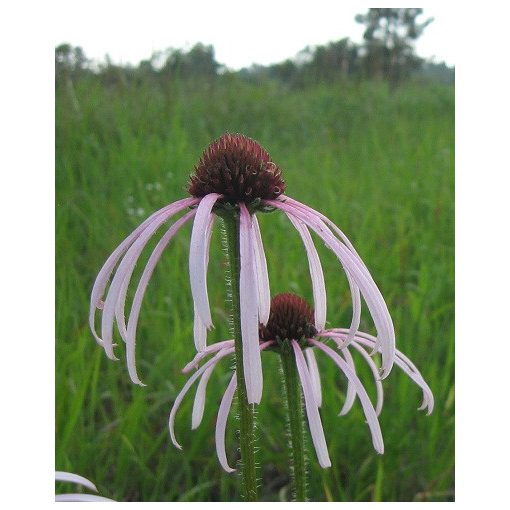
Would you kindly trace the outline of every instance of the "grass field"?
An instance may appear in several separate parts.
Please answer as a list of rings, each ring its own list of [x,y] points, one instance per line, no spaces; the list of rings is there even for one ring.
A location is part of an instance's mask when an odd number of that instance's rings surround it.
[[[383,84],[326,85],[298,91],[285,90],[271,83],[256,87],[225,76],[221,81],[207,85],[151,84],[103,86],[96,80],[83,80],[70,87],[58,87],[56,106],[56,278],[56,468],[79,473],[95,481],[103,495],[125,501],[238,501],[238,478],[223,472],[217,462],[214,445],[214,424],[220,397],[228,381],[230,366],[226,361],[210,380],[204,421],[198,430],[190,432],[192,395],[186,399],[177,418],[177,432],[184,449],[178,452],[170,443],[167,422],[172,402],[187,378],[179,371],[193,355],[191,296],[187,271],[189,226],[176,237],[156,269],[141,313],[137,354],[144,388],[131,385],[124,362],[111,363],[94,341],[87,325],[89,291],[99,268],[118,243],[151,212],[185,195],[186,179],[205,146],[226,131],[241,132],[261,142],[284,172],[288,195],[323,211],[346,232],[369,268],[384,295],[395,324],[397,346],[414,361],[433,390],[437,405],[431,417],[416,410],[421,401],[421,391],[396,367],[385,381],[385,404],[380,420],[387,452],[381,457],[374,452],[359,401],[348,416],[337,417],[345,396],[345,381],[330,361],[317,356],[323,376],[324,402],[321,413],[333,467],[322,471],[310,449],[309,497],[313,501],[449,501],[454,499],[454,96],[452,87],[407,85],[391,93]],[[265,378],[263,402],[258,411],[258,425],[261,499],[269,501],[287,500],[290,496],[281,382],[276,375],[277,357],[268,352],[263,358]],[[269,266],[272,293],[293,291],[312,298],[305,253],[298,235],[277,211],[259,218]],[[318,242],[328,289],[328,319],[330,326],[347,326],[351,320],[349,289],[333,254]],[[218,231],[214,233],[210,263],[209,289],[215,327],[208,341],[228,338],[222,278],[224,262]],[[228,425],[227,456],[236,458],[235,419],[233,412]],[[361,329],[375,332],[365,309]],[[368,370],[360,361],[360,376],[370,382]],[[368,382],[366,387],[372,396],[376,389]]]

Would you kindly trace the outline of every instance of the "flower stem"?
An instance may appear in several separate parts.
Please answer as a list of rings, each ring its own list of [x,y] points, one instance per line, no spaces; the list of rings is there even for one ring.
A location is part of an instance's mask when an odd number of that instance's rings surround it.
[[[303,409],[300,384],[299,380],[294,352],[289,348],[281,349],[281,359],[285,389],[287,398],[288,426],[290,438],[290,453],[291,471],[293,480],[295,501],[306,501],[306,469],[304,436]]]
[[[257,486],[255,456],[255,417],[254,406],[248,403],[243,367],[241,321],[240,316],[240,291],[239,287],[240,275],[239,223],[239,215],[226,213],[222,215],[224,226],[224,239],[229,267],[229,277],[227,277],[227,291],[230,295],[232,328],[235,344],[235,362],[237,377],[238,407],[240,425],[240,471],[242,483],[242,492],[245,501],[257,501]]]

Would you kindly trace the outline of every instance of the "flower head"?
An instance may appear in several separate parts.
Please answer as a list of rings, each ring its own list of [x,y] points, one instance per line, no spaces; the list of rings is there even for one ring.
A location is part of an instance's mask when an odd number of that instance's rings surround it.
[[[288,293],[283,293],[276,296],[272,299],[269,319],[266,325],[261,324],[259,328],[259,333],[260,339],[265,341],[272,340],[278,342],[289,339],[294,339],[301,341],[307,338],[312,337],[317,333],[314,324],[314,313],[312,309],[304,299],[294,294]]]
[[[190,178],[189,191],[192,196],[172,203],[155,212],[139,225],[111,254],[98,274],[91,293],[89,323],[96,340],[104,349],[109,359],[115,359],[113,336],[115,324],[126,345],[127,366],[132,382],[142,385],[136,369],[135,352],[137,325],[143,297],[156,265],[168,244],[185,223],[193,221],[190,245],[189,266],[190,283],[194,306],[194,338],[196,349],[202,353],[207,347],[207,332],[213,325],[210,309],[207,285],[207,270],[212,229],[218,214],[232,214],[238,223],[240,258],[239,291],[244,370],[248,403],[260,403],[263,383],[259,341],[259,324],[267,325],[270,309],[270,292],[267,265],[256,213],[260,209],[279,210],[285,214],[301,237],[307,254],[314,299],[314,329],[324,331],[326,315],[326,293],[321,264],[310,232],[314,232],[336,256],[346,276],[352,295],[352,318],[345,345],[353,341],[360,323],[361,309],[361,295],[365,299],[378,333],[375,348],[382,351],[382,377],[388,375],[394,362],[395,352],[395,339],[392,321],[383,297],[365,265],[347,237],[333,222],[319,212],[283,194],[285,187],[280,170],[267,153],[258,143],[242,135],[225,134],[206,149]],[[151,238],[165,225],[166,230],[152,252],[137,285],[129,314],[126,321],[126,298],[135,267],[142,252]],[[101,310],[100,332],[96,331],[96,313]]]
[[[382,351],[376,338],[366,333],[358,332],[350,339],[350,329],[339,328],[316,330],[313,321],[313,312],[304,299],[292,294],[279,294],[272,299],[270,319],[265,327],[261,325],[259,350],[275,351],[292,347],[301,385],[310,432],[319,463],[324,468],[331,466],[319,410],[322,404],[322,392],[321,379],[315,353],[320,351],[335,364],[348,381],[344,403],[338,415],[342,416],[349,412],[358,396],[371,434],[374,448],[379,454],[384,452],[383,438],[378,419],[383,403],[383,389],[377,366],[372,356]],[[234,350],[234,340],[226,340],[209,346],[184,367],[183,372],[189,373],[195,370],[177,397],[171,411],[169,422],[171,439],[175,446],[181,448],[175,437],[174,424],[177,411],[184,397],[194,383],[199,380],[193,408],[192,428],[196,429],[202,420],[207,384],[212,373],[219,361],[231,355]],[[215,438],[218,457],[223,468],[230,473],[234,470],[228,464],[225,449],[225,429],[230,408],[236,388],[236,374],[234,373],[222,399],[218,413]],[[431,390],[413,363],[397,349],[394,362],[422,389],[423,400],[420,410],[427,409],[429,415],[433,411],[434,400]],[[375,407],[357,374],[353,354],[358,354],[370,367],[377,392]],[[333,349],[327,342],[333,342]]]
[[[222,201],[235,205],[241,202],[249,204],[258,199],[275,199],[284,192],[285,186],[279,167],[272,161],[268,153],[255,141],[241,134],[231,134],[227,133],[214,142],[205,150],[190,179],[188,190],[193,197],[203,197],[211,193],[217,193],[222,195]]]

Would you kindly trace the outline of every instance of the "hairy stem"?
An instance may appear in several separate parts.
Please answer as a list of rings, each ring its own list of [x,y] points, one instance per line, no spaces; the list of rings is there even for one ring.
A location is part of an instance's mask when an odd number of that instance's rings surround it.
[[[239,287],[240,275],[239,223],[239,216],[233,213],[222,215],[224,226],[224,239],[229,267],[229,277],[227,277],[227,291],[230,297],[231,309],[232,331],[235,344],[235,362],[237,378],[237,385],[240,437],[240,472],[242,483],[242,491],[245,501],[257,501],[257,486],[255,456],[255,425],[254,406],[248,403],[246,389],[243,366],[240,309],[240,291]]]
[[[287,398],[288,426],[290,438],[290,457],[293,486],[295,501],[306,501],[306,473],[304,435],[303,410],[301,390],[294,353],[290,347],[281,350],[281,359],[284,383]]]

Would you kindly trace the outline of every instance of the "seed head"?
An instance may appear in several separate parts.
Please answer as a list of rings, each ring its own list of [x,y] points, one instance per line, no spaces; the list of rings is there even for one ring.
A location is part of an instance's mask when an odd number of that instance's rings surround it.
[[[283,340],[297,340],[297,341],[315,336],[317,332],[314,325],[314,314],[313,310],[303,298],[290,293],[283,293],[275,296],[272,300],[269,320],[266,326],[260,325],[259,330],[259,334],[261,341],[274,340],[278,339]]]
[[[285,189],[285,183],[281,177],[281,172],[279,168],[271,159],[268,153],[255,141],[243,135],[226,133],[207,147],[190,177],[188,188],[189,193],[195,197],[202,197],[210,193],[219,193],[224,195],[223,202],[234,204],[241,202],[249,204],[256,199],[274,199],[283,193]]]

